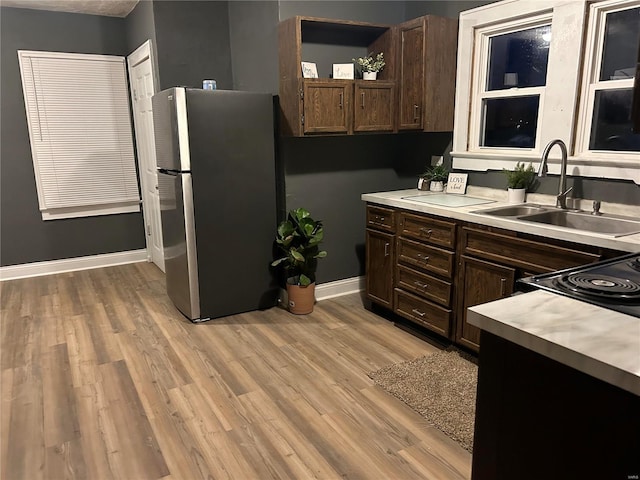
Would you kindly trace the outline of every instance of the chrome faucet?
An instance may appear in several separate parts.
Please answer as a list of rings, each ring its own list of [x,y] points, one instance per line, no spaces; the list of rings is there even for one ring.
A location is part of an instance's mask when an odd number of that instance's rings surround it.
[[[573,187],[566,188],[567,151],[566,143],[559,139],[555,139],[548,143],[543,152],[540,165],[538,171],[538,177],[545,177],[547,174],[547,164],[549,153],[553,146],[557,144],[560,147],[562,155],[561,160],[561,170],[559,184],[558,194],[556,198],[556,208],[567,209],[566,201],[566,197]]]

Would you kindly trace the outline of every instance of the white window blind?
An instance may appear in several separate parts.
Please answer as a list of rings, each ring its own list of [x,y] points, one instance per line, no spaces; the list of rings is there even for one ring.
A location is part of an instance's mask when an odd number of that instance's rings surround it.
[[[124,57],[28,51],[18,51],[40,210],[44,219],[67,218],[139,211],[139,194],[134,157],[126,74]]]

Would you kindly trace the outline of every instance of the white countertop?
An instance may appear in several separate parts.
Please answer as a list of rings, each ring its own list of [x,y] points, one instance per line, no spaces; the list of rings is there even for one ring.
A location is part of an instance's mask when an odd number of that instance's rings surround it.
[[[469,186],[466,197],[490,200],[492,202],[466,206],[448,206],[423,203],[414,199],[404,199],[410,197],[436,195],[443,195],[432,192],[420,191],[416,189],[411,189],[361,194],[363,201],[470,222],[551,238],[627,252],[640,252],[640,233],[631,235],[617,237],[531,222],[527,222],[511,218],[478,214],[472,212],[506,205],[506,191]],[[628,216],[635,218],[640,218],[640,206],[603,203],[601,212]],[[556,199],[552,196],[528,194],[527,202],[551,207]],[[575,206],[588,210],[587,202],[582,202],[586,204]]]
[[[549,292],[540,290],[514,296],[469,308],[467,318],[469,323],[507,340],[640,396],[640,319]]]
[[[467,319],[473,325],[543,355],[640,396],[640,319],[556,294],[540,290],[514,296],[469,308]],[[505,192],[492,189],[468,186],[467,197],[491,200],[493,202],[466,206],[436,205],[403,198],[435,194],[414,189],[363,194],[363,201],[541,236],[622,251],[640,252],[640,234],[616,237],[517,220],[509,218],[472,213],[473,211],[507,205]],[[601,212],[640,218],[640,205],[603,204]],[[528,194],[526,202],[552,206],[556,197]],[[588,210],[590,202],[584,201],[572,207]]]

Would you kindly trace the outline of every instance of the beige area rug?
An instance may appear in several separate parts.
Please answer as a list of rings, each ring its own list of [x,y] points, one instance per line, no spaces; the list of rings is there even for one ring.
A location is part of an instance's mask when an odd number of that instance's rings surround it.
[[[401,400],[424,417],[430,423],[471,452],[473,444],[477,375],[477,366],[474,359],[456,350],[447,350],[413,360],[388,366],[368,375],[379,386]]]

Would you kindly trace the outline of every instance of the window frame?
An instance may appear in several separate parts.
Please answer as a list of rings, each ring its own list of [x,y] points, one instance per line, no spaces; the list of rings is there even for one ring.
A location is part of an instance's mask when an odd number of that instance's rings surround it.
[[[500,170],[504,168],[512,169],[517,162],[531,162],[538,165],[544,146],[553,139],[560,138],[567,144],[569,152],[569,175],[619,179],[630,179],[640,185],[640,161],[629,159],[619,153],[604,155],[583,155],[578,144],[578,114],[585,71],[583,49],[592,36],[592,29],[588,29],[589,10],[602,5],[638,1],[634,0],[605,0],[597,2],[586,0],[504,0],[460,13],[453,141],[451,154],[454,168],[475,171]],[[486,74],[488,51],[488,42],[478,44],[478,33],[496,32],[511,25],[530,25],[534,19],[546,16],[551,17],[552,33],[547,70],[547,80],[539,112],[535,147],[531,149],[486,147],[478,148],[480,123],[480,100],[477,90]],[[560,174],[559,149],[553,149],[548,164],[550,174]]]
[[[552,18],[549,12],[541,15],[537,15],[533,18],[521,18],[494,25],[478,28],[475,33],[475,42],[481,46],[474,51],[476,56],[474,60],[478,73],[477,78],[471,79],[473,84],[469,126],[469,136],[467,142],[469,151],[482,152],[498,152],[515,156],[530,156],[530,152],[539,150],[539,135],[536,135],[536,142],[533,148],[489,147],[480,145],[484,127],[484,109],[483,102],[487,99],[497,99],[535,96],[539,97],[536,131],[540,132],[541,122],[541,114],[544,104],[544,99],[546,86],[503,89],[490,91],[486,89],[490,58],[489,57],[489,49],[492,37],[530,29],[549,24]]]
[[[577,119],[576,157],[586,164],[592,164],[596,165],[604,161],[621,169],[640,165],[640,152],[595,150],[589,148],[595,103],[595,96],[598,91],[618,89],[633,89],[634,78],[600,81],[599,76],[603,58],[605,28],[607,14],[640,7],[640,2],[636,0],[606,0],[591,4],[589,8],[589,17],[585,47],[584,67],[582,76],[583,80],[581,89],[579,111]],[[637,179],[635,183],[640,183]]]

